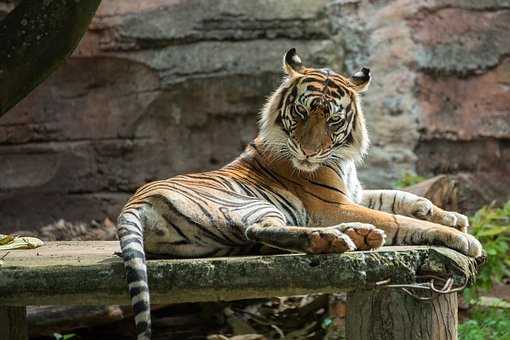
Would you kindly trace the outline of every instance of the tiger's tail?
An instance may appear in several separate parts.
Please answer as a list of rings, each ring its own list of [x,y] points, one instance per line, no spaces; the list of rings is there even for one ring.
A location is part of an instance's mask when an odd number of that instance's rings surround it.
[[[121,248],[122,256],[125,266],[126,274],[136,327],[137,340],[150,340],[151,336],[150,300],[147,275],[147,271],[143,241],[143,224],[140,218],[138,209],[128,208],[121,213],[118,219],[117,230]]]

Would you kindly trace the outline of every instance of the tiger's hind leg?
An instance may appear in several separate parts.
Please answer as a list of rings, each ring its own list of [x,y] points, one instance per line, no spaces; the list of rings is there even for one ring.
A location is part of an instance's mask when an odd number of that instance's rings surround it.
[[[468,218],[460,213],[444,210],[436,206],[428,199],[406,192],[398,190],[364,190],[361,204],[366,207],[386,212],[415,218],[428,221],[439,224],[453,227],[463,232],[467,232],[469,224]]]

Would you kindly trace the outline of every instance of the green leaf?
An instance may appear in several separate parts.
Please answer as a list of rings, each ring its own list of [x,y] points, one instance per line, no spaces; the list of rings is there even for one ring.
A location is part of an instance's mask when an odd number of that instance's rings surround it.
[[[501,234],[510,232],[510,227],[506,226],[494,226],[496,227],[488,228],[477,233],[476,237],[482,237],[495,236]]]

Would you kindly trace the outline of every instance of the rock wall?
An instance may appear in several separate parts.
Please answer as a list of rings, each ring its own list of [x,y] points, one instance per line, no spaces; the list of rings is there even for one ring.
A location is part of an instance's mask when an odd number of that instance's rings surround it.
[[[0,229],[7,230],[35,228],[61,218],[72,221],[114,218],[131,192],[144,182],[185,172],[215,168],[235,158],[256,133],[257,114],[266,97],[281,79],[280,59],[286,48],[296,47],[306,62],[316,66],[327,66],[348,74],[362,65],[371,67],[374,80],[363,101],[372,139],[372,149],[360,176],[368,187],[387,187],[405,171],[417,171],[425,175],[443,172],[467,172],[492,190],[486,197],[508,198],[509,186],[502,185],[508,178],[510,151],[510,1],[438,0],[424,2],[397,0],[392,1],[220,0],[214,2],[203,0],[103,0],[88,32],[71,58],[46,81],[0,120]],[[0,1],[0,17],[13,7],[14,1]]]

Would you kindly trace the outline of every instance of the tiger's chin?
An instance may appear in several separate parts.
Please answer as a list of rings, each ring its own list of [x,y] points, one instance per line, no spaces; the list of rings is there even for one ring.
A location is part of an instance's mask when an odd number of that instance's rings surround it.
[[[292,163],[295,168],[301,171],[308,172],[313,172],[317,170],[320,166],[320,163],[311,162],[307,160],[299,160],[296,158],[292,158]]]

